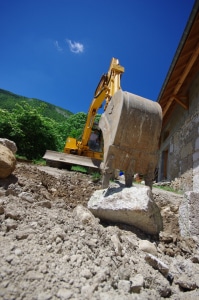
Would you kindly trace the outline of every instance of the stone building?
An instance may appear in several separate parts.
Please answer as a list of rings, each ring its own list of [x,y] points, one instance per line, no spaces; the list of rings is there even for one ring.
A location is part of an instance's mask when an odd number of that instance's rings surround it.
[[[196,0],[189,18],[185,29],[162,88],[158,97],[158,101],[162,108],[163,114],[163,121],[160,145],[160,153],[158,179],[160,181],[165,180],[172,181],[176,188],[184,192],[184,200],[181,207],[181,228],[182,234],[195,235],[199,235],[199,143],[199,0]],[[195,214],[195,224],[194,221],[193,214]]]

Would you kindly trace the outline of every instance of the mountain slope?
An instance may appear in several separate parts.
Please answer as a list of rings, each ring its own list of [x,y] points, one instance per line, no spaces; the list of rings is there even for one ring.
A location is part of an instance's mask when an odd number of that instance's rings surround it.
[[[37,108],[42,105],[44,105],[45,106],[43,110],[42,109],[42,114],[46,117],[53,119],[58,122],[61,122],[65,120],[71,115],[73,114],[73,113],[69,111],[41,100],[37,99],[24,97],[2,89],[0,89],[0,109],[5,109],[11,112],[14,108],[16,103],[21,104],[24,102],[28,103],[31,107]]]

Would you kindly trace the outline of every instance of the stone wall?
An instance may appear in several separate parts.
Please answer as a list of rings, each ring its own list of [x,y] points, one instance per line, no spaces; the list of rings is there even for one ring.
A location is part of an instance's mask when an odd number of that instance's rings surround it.
[[[178,181],[179,190],[180,189],[185,192],[188,191],[199,191],[199,73],[189,89],[189,109],[185,110],[178,104],[174,110],[168,125],[162,130],[159,166],[159,181],[166,179],[171,181],[173,180]]]

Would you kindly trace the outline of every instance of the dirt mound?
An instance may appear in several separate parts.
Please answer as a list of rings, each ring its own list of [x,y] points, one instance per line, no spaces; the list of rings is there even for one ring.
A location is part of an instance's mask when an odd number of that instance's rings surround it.
[[[87,203],[94,191],[101,188],[100,182],[94,183],[90,175],[28,164],[18,163],[16,170],[8,179],[0,180],[0,243],[1,247],[0,258],[0,299],[36,299],[40,300],[55,299],[157,299],[165,298],[176,299],[197,299],[199,295],[198,286],[199,263],[198,240],[191,238],[184,239],[179,235],[178,218],[178,210],[182,196],[155,189],[153,191],[154,198],[161,210],[164,226],[164,230],[159,237],[150,236],[132,227],[121,224],[101,224],[87,209]]]

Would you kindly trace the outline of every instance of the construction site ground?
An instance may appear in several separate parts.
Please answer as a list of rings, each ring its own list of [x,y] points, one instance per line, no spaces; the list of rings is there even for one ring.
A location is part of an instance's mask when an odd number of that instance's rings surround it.
[[[94,191],[101,188],[100,181],[94,182],[91,174],[86,174],[31,164],[18,162],[16,169],[8,179],[0,179],[0,299],[36,299],[40,300],[57,299],[97,299],[101,300],[152,299],[199,299],[198,285],[199,265],[198,239],[194,237],[190,238],[182,238],[179,233],[178,216],[178,209],[183,196],[153,188],[154,199],[159,207],[162,215],[164,228],[159,237],[150,236],[133,227],[122,224],[110,224],[101,222],[95,218],[87,221],[77,213],[77,206],[81,205],[86,209],[81,211],[86,214],[87,204]],[[168,266],[170,273],[166,277],[160,270],[147,263],[145,251],[139,247],[140,241],[149,240],[155,247],[157,251],[156,255],[161,262]],[[118,254],[113,242],[115,236],[119,238],[121,250]]]

